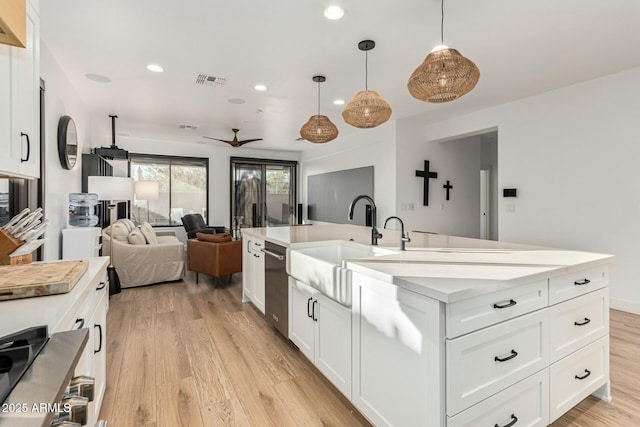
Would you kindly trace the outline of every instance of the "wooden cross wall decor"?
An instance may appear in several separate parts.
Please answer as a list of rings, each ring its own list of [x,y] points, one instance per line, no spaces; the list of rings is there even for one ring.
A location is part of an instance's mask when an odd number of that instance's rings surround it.
[[[426,159],[424,162],[424,170],[422,171],[416,170],[416,177],[424,177],[423,192],[423,205],[428,207],[429,203],[429,178],[437,178],[438,176],[437,172],[431,172],[429,166],[430,162]]]
[[[450,199],[450,191],[453,187],[454,186],[450,185],[450,181],[448,180],[447,180],[445,185],[443,185],[443,188],[446,189],[446,200],[449,201]]]

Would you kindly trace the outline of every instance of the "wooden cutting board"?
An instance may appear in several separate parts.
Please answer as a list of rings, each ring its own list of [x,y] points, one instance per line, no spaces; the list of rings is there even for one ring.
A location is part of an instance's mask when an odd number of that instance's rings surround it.
[[[88,269],[88,261],[82,260],[80,261],[67,261],[7,266],[0,266],[0,301],[57,294],[66,293],[72,290],[75,285]]]

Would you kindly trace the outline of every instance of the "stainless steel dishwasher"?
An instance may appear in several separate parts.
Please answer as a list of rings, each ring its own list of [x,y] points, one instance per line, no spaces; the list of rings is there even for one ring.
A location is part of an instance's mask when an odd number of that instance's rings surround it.
[[[268,322],[270,323],[288,339],[288,276],[286,270],[286,248],[267,241],[263,250],[266,256],[265,259],[265,314]]]

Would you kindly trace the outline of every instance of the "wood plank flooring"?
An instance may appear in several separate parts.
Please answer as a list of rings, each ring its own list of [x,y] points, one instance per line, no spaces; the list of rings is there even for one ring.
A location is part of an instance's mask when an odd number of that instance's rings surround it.
[[[124,290],[111,298],[107,334],[107,385],[101,415],[113,427],[171,426],[370,426],[353,407],[306,359],[295,346],[275,332],[252,305],[241,303],[241,274],[235,274],[230,284],[214,288],[213,280],[202,275],[198,286],[190,273],[184,281]],[[609,404],[590,397],[553,424],[553,427],[640,426],[640,316],[611,310],[611,370],[613,402]]]

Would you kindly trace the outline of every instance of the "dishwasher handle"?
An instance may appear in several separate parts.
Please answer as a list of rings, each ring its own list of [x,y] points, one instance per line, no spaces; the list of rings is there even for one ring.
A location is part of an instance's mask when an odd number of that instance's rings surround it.
[[[276,252],[263,248],[262,247],[261,252],[273,257],[281,261],[285,260],[285,256]]]

